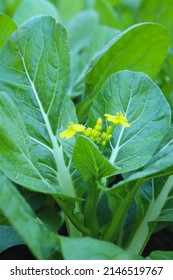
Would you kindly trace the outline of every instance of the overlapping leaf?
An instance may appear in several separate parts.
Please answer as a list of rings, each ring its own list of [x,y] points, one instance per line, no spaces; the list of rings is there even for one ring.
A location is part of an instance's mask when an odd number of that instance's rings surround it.
[[[0,86],[13,100],[15,105],[2,94],[0,96],[2,101],[3,117],[1,120],[2,129],[1,140],[2,146],[9,142],[11,147],[0,154],[1,162],[1,167],[6,174],[14,181],[35,190],[47,192],[52,191],[57,193],[58,188],[61,184],[61,191],[69,195],[74,195],[71,178],[64,161],[62,149],[57,140],[56,135],[60,129],[67,125],[67,121],[70,117],[70,121],[76,120],[74,106],[67,98],[66,93],[69,76],[69,56],[67,36],[65,29],[52,18],[45,16],[41,16],[30,19],[15,32],[11,37],[0,54]],[[37,179],[42,177],[43,186],[38,187],[32,179]],[[17,107],[24,122],[24,126],[21,122]],[[14,118],[16,113],[16,125],[13,126]],[[12,114],[8,114],[8,101],[11,113]],[[66,182],[62,180],[63,174],[67,180]],[[52,187],[45,188],[44,184]],[[3,102],[6,102],[6,109],[4,106]],[[17,130],[18,122],[21,124]],[[23,177],[23,183],[19,178]],[[34,169],[33,173],[30,171]],[[21,146],[24,145],[25,149]],[[68,192],[66,188],[69,188]]]
[[[1,184],[0,193],[0,208],[3,212],[5,216],[9,219],[10,223],[14,226],[19,235],[23,240],[29,247],[34,255],[39,259],[47,259],[56,258],[59,253],[59,247],[58,238],[56,234],[47,227],[37,218],[35,214],[27,203],[14,186],[5,176],[0,173],[0,180]]]
[[[116,36],[102,48],[95,58],[94,56],[81,74],[80,79],[84,79],[89,88],[86,96],[86,100],[81,103],[78,107],[78,115],[80,120],[87,115],[88,109],[92,103],[93,97],[99,90],[108,77],[114,73],[120,70],[127,69],[137,71],[141,71],[147,74],[151,77],[154,78],[157,74],[164,59],[167,52],[169,41],[169,36],[167,30],[161,26],[157,24],[151,23],[143,23],[136,25],[132,26],[119,34],[120,35]]]
[[[120,111],[126,116],[130,124],[130,128],[126,128],[122,126],[117,127],[114,132],[112,143],[112,149],[110,149],[110,161],[117,164],[122,169],[118,172],[124,173],[131,170],[134,170],[145,165],[149,161],[170,125],[170,119],[171,115],[170,108],[159,88],[153,82],[148,76],[142,73],[127,71],[121,71],[116,74],[111,76],[105,83],[96,96],[89,114],[89,126],[93,127],[98,117],[103,117],[106,113],[113,115]]]

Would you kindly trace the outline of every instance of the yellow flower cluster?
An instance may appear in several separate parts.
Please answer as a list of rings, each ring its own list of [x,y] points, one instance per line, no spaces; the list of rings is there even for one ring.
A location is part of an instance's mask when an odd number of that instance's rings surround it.
[[[115,127],[119,125],[122,125],[126,127],[130,127],[130,123],[129,125],[127,118],[121,113],[123,112],[117,112],[115,116],[108,114],[103,115],[107,118],[107,121],[111,122],[114,124],[114,128],[113,126],[108,126],[106,130],[107,131],[102,131],[102,119],[99,117],[93,129],[89,127],[87,129],[84,125],[80,124],[76,124],[72,123],[73,122],[68,123],[68,126],[66,130],[60,133],[60,137],[68,139],[75,135],[79,132],[87,136],[88,137],[97,144],[103,146],[103,148],[112,137],[112,134]]]
[[[105,146],[108,141],[112,138],[112,134],[113,128],[112,126],[108,126],[106,130],[106,132],[101,132],[102,128],[102,119],[100,117],[97,119],[96,126],[95,124],[94,128],[90,128],[90,127],[83,131],[83,134],[90,138],[92,141],[102,146]]]

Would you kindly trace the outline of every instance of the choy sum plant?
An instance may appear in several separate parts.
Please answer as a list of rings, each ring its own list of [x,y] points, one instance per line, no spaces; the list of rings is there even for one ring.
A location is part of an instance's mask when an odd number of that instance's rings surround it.
[[[37,259],[140,259],[150,237],[160,223],[173,221],[173,129],[171,125],[171,109],[161,90],[153,80],[158,72],[167,52],[169,41],[168,32],[160,24],[148,23],[135,25],[122,32],[111,30],[98,42],[94,35],[92,44],[82,51],[84,64],[79,65],[78,48],[64,27],[50,16],[37,16],[29,19],[12,34],[0,52],[0,181],[0,197],[1,223],[7,231],[12,227],[16,242],[26,244]],[[166,252],[154,252],[148,258],[168,257]],[[43,202],[49,211],[38,213],[38,204]],[[66,237],[62,234],[60,228],[65,223],[67,231]],[[98,32],[99,36],[104,30],[100,28]],[[32,194],[30,200],[27,194]],[[173,253],[169,253],[173,258]]]

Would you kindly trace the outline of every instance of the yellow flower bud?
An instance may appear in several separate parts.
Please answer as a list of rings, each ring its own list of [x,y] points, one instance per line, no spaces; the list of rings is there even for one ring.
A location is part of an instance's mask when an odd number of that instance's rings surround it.
[[[109,141],[112,137],[112,135],[110,133],[108,136],[107,134],[106,141]]]
[[[97,120],[97,123],[95,124],[100,125],[102,126],[102,119],[99,117]]]
[[[83,132],[84,135],[89,136],[91,135],[92,128],[88,127],[90,128],[88,128],[85,130]]]
[[[91,134],[91,136],[96,137],[98,136],[99,133],[100,132],[94,129],[92,129]]]
[[[98,125],[95,125],[94,129],[98,131],[101,131],[102,127],[103,126],[96,124]]]
[[[101,145],[104,146],[106,146],[106,141],[104,141],[106,140],[102,141]]]
[[[107,135],[112,134],[113,128],[112,126],[108,126],[106,132]]]
[[[101,139],[104,140],[106,139],[107,135],[104,131],[101,136]]]

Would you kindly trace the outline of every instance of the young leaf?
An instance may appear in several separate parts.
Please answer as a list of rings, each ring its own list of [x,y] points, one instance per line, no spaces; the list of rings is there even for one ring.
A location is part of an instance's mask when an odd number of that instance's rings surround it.
[[[106,160],[97,147],[91,140],[83,136],[78,136],[74,150],[73,158],[73,162],[83,178],[84,182],[94,177],[98,179],[109,176],[115,173],[117,169]]]
[[[171,113],[170,108],[158,86],[146,75],[142,73],[127,71],[121,71],[116,74],[112,75],[105,83],[96,96],[90,111],[89,114],[89,126],[93,126],[97,119],[107,113],[113,115],[120,111],[125,115],[130,125],[129,129],[122,126],[115,128],[114,134],[112,140],[112,151],[110,148],[110,162],[115,164],[121,168],[119,172],[123,173],[137,169],[143,166],[149,161],[167,130],[170,125]]]
[[[19,235],[28,246],[34,255],[39,259],[50,259],[54,258],[58,256],[59,250],[59,246],[58,242],[59,242],[58,236],[47,227],[37,218],[35,214],[27,203],[14,186],[5,176],[0,173],[0,180],[1,184],[0,191],[0,209],[9,220],[11,224],[15,227],[16,230]]]
[[[132,253],[132,254],[123,250],[119,247],[111,243],[86,237],[84,238],[73,238],[61,237],[61,244],[62,254],[64,258],[64,259],[73,260],[127,260],[142,259],[141,257],[136,255]]]

